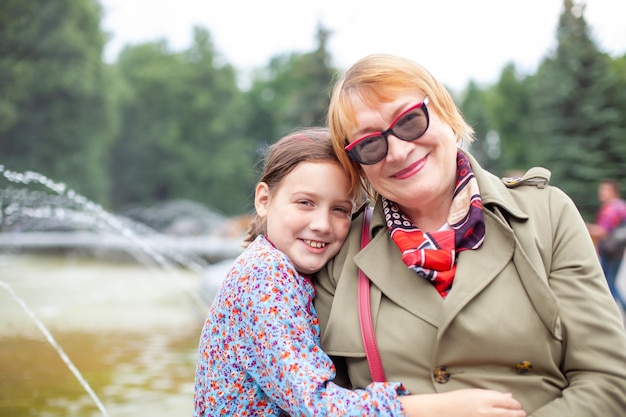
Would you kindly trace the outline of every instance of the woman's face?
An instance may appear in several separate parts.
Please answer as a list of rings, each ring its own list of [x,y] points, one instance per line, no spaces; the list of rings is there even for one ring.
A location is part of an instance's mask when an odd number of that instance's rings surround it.
[[[457,148],[455,135],[450,126],[443,122],[435,111],[427,106],[430,119],[429,127],[423,135],[414,141],[400,140],[391,133],[388,137],[388,153],[381,161],[372,165],[361,165],[367,178],[375,190],[384,197],[397,203],[406,215],[414,220],[425,215],[432,215],[431,210],[448,213],[456,179],[456,160]],[[396,117],[409,108],[424,100],[424,95],[411,94],[400,96],[394,101],[369,105],[356,95],[352,100],[357,126],[350,136],[350,142],[368,134],[387,130]]]

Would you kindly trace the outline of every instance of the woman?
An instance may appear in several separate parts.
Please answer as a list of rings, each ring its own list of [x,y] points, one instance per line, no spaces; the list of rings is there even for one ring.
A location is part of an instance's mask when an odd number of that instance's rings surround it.
[[[370,278],[371,317],[387,380],[401,380],[411,393],[443,392],[463,388],[486,388],[512,393],[530,417],[591,416],[620,417],[626,409],[626,338],[620,315],[608,289],[586,226],[572,201],[561,190],[548,185],[549,171],[535,167],[520,178],[500,179],[487,172],[460,146],[473,141],[473,132],[442,85],[417,63],[395,56],[377,55],[366,57],[354,64],[335,85],[329,109],[329,124],[338,158],[352,174],[352,181],[374,190],[376,200],[370,227],[371,241],[363,251],[360,247],[362,216],[357,218],[340,252],[318,275],[315,306],[322,326],[322,348],[335,358],[338,370],[344,370],[336,381],[358,388],[372,382],[359,327],[357,276],[359,268]]]

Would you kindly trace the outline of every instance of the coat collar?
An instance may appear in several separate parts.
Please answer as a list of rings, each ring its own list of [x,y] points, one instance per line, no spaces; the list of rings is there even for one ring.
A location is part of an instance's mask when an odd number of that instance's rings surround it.
[[[453,289],[444,301],[430,283],[406,267],[401,258],[401,253],[397,246],[388,236],[380,197],[376,203],[370,227],[370,233],[373,238],[369,245],[358,253],[354,258],[355,263],[386,296],[403,308],[433,325],[440,328],[447,325],[452,318],[470,301],[491,282],[512,259],[515,247],[513,232],[509,225],[498,215],[496,207],[523,221],[529,217],[511,196],[503,180],[483,170],[478,163],[471,155],[467,155],[477,180],[483,202],[486,231],[486,238],[480,249],[461,252],[457,262],[457,275],[454,282]],[[415,299],[420,299],[420,303],[416,303]]]
[[[377,233],[368,246],[353,257],[356,264],[385,295],[401,307],[436,327],[443,327],[470,301],[492,281],[511,260],[514,252],[514,239],[512,230],[491,212],[485,212],[485,223],[488,236],[479,249],[461,252],[457,262],[457,273],[452,290],[444,301],[431,283],[419,276],[404,265],[399,248],[388,236],[384,227],[379,227],[383,216],[382,209],[378,203],[372,219],[372,227],[379,225]],[[414,302],[419,299],[419,303]]]

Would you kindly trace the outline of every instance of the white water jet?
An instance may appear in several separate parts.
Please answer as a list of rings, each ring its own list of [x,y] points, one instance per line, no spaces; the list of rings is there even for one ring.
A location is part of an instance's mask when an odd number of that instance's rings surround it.
[[[141,223],[108,212],[99,205],[70,189],[64,184],[53,181],[43,175],[30,171],[20,173],[6,169],[4,165],[0,165],[0,173],[10,184],[41,185],[55,194],[42,191],[32,191],[25,188],[0,188],[0,247],[20,247],[21,243],[28,244],[29,239],[39,242],[50,238],[59,240],[50,243],[50,248],[64,239],[71,245],[84,246],[97,245],[101,249],[110,244],[117,250],[122,250],[131,255],[143,265],[155,265],[175,277],[176,281],[189,296],[204,317],[211,299],[203,299],[198,291],[194,291],[187,281],[180,279],[180,266],[203,275],[213,268],[200,256],[196,256],[197,245],[185,251],[184,238],[166,236]],[[28,305],[18,295],[8,283],[0,280],[0,284],[25,311],[95,403],[105,417],[110,416],[98,397],[51,333]],[[239,242],[235,249],[226,242],[222,258],[232,258],[243,250]],[[73,231],[59,233],[56,237],[52,231],[60,229]],[[38,235],[32,230],[45,230]],[[198,244],[206,245],[204,241]]]
[[[33,321],[44,335],[49,343],[52,345],[68,368],[70,370],[92,399],[104,417],[109,417],[109,414],[103,404],[90,386],[76,367],[62,348],[57,342],[48,330],[35,314],[33,310],[15,293],[10,285],[0,279],[0,285],[4,287],[15,301],[17,302]]]

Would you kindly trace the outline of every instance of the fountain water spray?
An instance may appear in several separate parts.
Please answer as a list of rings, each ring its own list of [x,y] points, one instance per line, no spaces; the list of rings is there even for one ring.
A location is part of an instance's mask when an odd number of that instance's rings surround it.
[[[201,274],[208,265],[199,257],[188,256],[171,246],[167,247],[168,256],[156,249],[159,234],[145,225],[134,222],[129,219],[114,215],[105,210],[99,205],[72,190],[67,188],[65,184],[56,182],[37,172],[29,171],[22,173],[6,169],[4,165],[0,165],[0,172],[9,182],[21,184],[39,184],[54,192],[63,199],[59,201],[52,200],[49,206],[31,208],[25,207],[16,199],[20,199],[31,202],[45,200],[40,192],[32,195],[14,190],[7,190],[11,193],[0,194],[0,209],[4,200],[8,200],[5,209],[0,211],[0,225],[16,223],[23,221],[25,217],[32,219],[43,220],[56,219],[60,221],[71,222],[86,227],[102,231],[113,231],[117,237],[121,237],[129,243],[123,248],[144,264],[156,262],[158,266],[171,273],[175,273],[178,264]],[[208,307],[206,301],[201,298],[198,293],[178,280],[178,282],[193,301],[198,309],[204,314]],[[79,210],[71,210],[63,206],[66,201],[77,207]],[[144,236],[152,236],[151,240]]]
[[[122,248],[143,264],[155,264],[169,273],[174,273],[181,265],[195,272],[204,272],[208,264],[200,257],[188,256],[170,245],[166,249],[167,255],[158,250],[164,246],[158,240],[162,235],[149,227],[121,216],[116,216],[106,211],[99,205],[72,190],[67,188],[65,184],[56,182],[41,174],[31,171],[22,173],[6,169],[4,165],[0,165],[0,174],[11,183],[28,185],[35,184],[41,185],[55,194],[51,195],[46,192],[12,188],[0,189],[0,232],[5,231],[9,233],[0,233],[0,238],[15,239],[24,231],[59,228],[64,229],[68,223],[74,231],[71,237],[75,240],[80,236],[76,230],[88,229],[99,232],[113,232],[115,237],[121,237],[129,243]],[[61,358],[95,403],[105,417],[109,415],[103,404],[64,351],[34,312],[15,292],[9,284],[0,279],[0,284],[26,312]],[[207,301],[181,280],[177,280],[204,316],[208,308]],[[99,244],[103,243],[105,239],[98,239]]]
[[[12,297],[24,310],[30,317],[44,335],[49,343],[54,347],[63,361],[92,399],[104,417],[109,417],[109,414],[103,404],[90,386],[62,348],[57,342],[52,335],[35,314],[21,298],[17,295],[9,284],[1,280],[0,281],[0,285],[3,286]]]

